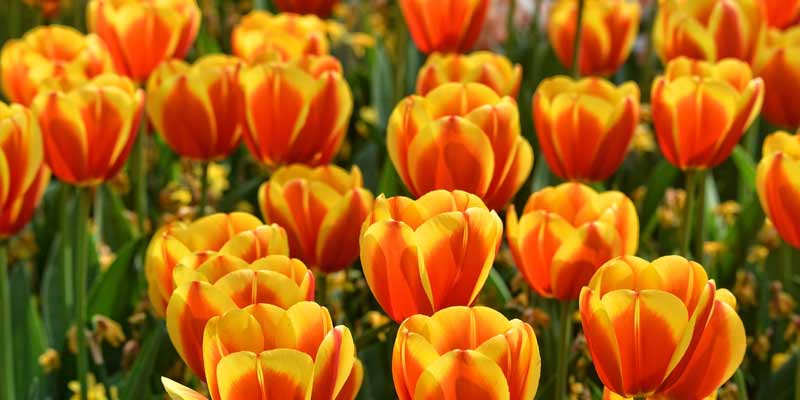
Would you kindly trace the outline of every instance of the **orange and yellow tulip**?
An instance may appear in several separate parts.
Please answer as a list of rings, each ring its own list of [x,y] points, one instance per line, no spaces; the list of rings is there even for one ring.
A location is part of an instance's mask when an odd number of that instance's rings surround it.
[[[800,20],[800,0],[761,0],[765,9],[765,15],[768,26],[780,29],[785,29],[796,23]]]
[[[156,232],[147,249],[145,259],[145,274],[147,279],[149,300],[156,314],[160,316],[164,315],[167,303],[174,289],[173,271],[179,262],[197,252],[218,252],[232,256],[250,263],[269,255],[289,255],[288,241],[285,230],[277,225],[265,225],[257,218],[249,214],[236,212],[229,214],[215,214],[204,217],[188,224],[178,221],[165,225]]]
[[[550,168],[558,176],[564,179],[586,181],[602,181],[611,176],[623,162],[639,121],[640,95],[638,86],[632,81],[617,87],[602,78],[587,78],[576,81],[564,75],[546,79],[540,84],[533,98],[533,116],[540,145]]]
[[[300,14],[313,14],[322,18],[326,18],[330,16],[333,9],[338,4],[338,0],[276,0],[275,3],[281,11]]]
[[[275,223],[286,228],[288,232],[290,253],[312,267],[325,273],[342,270],[350,266],[357,259],[359,252],[358,242],[361,226],[373,205],[373,195],[363,187],[361,172],[357,167],[353,167],[349,173],[343,169],[334,165],[311,168],[299,163],[278,169],[260,188],[258,198],[264,219],[269,223]]]
[[[541,360],[536,335],[530,325],[517,319],[510,321],[497,311],[484,307],[471,308],[460,306],[443,309],[430,316],[415,315],[405,320],[400,327],[394,344],[392,362],[392,373],[397,394],[400,400],[422,399],[447,399],[522,400],[533,399],[537,391],[541,369]]]
[[[795,247],[800,248],[800,134],[791,135],[785,132],[778,132],[769,136],[765,141],[763,147],[763,158],[757,166],[756,184],[762,207],[778,232],[786,242]]]
[[[429,315],[446,307],[472,304],[487,279],[502,238],[502,222],[495,212],[488,209],[478,197],[467,192],[438,190],[426,194],[416,200],[401,196],[389,198],[379,196],[372,211],[364,222],[360,240],[361,261],[367,283],[378,302],[387,314],[397,322],[415,314]]]
[[[609,390],[623,397],[642,396],[673,399],[701,399],[708,396],[731,377],[743,359],[746,347],[744,325],[735,310],[736,298],[726,289],[717,290],[713,280],[709,280],[702,266],[678,256],[662,257],[650,263],[633,255],[609,261],[599,269],[587,287],[582,289],[580,297],[580,311],[583,328],[596,370],[600,378]]]
[[[465,52],[470,50],[478,39],[480,33],[490,5],[490,0],[400,0],[399,4],[411,36],[419,50],[427,54],[437,51],[442,52]]]
[[[137,134],[144,102],[144,92],[127,78],[111,74],[104,74],[69,92],[47,91],[39,93],[33,102],[32,109],[36,115],[44,137],[46,159],[54,174],[62,181],[79,186],[96,185],[114,177],[125,164]]]
[[[753,63],[753,72],[764,80],[765,88],[763,115],[767,121],[773,124],[791,129],[800,128],[800,75],[800,25],[782,32],[777,30],[770,30],[765,39]]]
[[[117,72],[139,82],[144,82],[150,74],[161,62],[174,58],[184,58],[193,44],[200,26],[201,14],[196,0],[150,0],[138,1],[116,0],[91,0],[87,6],[87,20],[90,30],[100,36],[107,44],[112,56]]]
[[[186,258],[177,265],[173,274],[176,287],[169,300],[166,311],[166,321],[168,333],[176,350],[186,363],[201,379],[205,380],[203,349],[203,331],[211,317],[222,315],[227,311],[244,308],[254,304],[270,304],[284,310],[300,302],[314,300],[315,281],[312,273],[301,261],[281,255],[273,255],[262,258],[250,264],[240,260],[236,261],[236,257],[223,255],[215,258],[201,256]]]
[[[670,163],[683,170],[693,168],[702,169],[715,167],[726,160],[744,133],[757,116],[762,106],[764,94],[764,82],[759,78],[754,78],[748,65],[738,60],[726,59],[716,63],[709,63],[681,57],[668,63],[664,76],[657,77],[653,84],[651,104],[653,121],[659,145],[664,156]]]
[[[236,148],[246,127],[244,103],[244,98],[239,82],[239,73],[244,63],[237,58],[218,55],[204,56],[191,66],[180,60],[175,59],[161,64],[150,76],[147,86],[147,110],[150,120],[171,148],[180,155],[193,159],[207,161],[224,158]]]
[[[618,70],[625,62],[633,47],[638,31],[641,13],[640,1],[620,0],[589,0],[584,3],[580,47],[578,54],[578,70],[581,75],[594,75],[609,76]],[[573,67],[574,46],[578,13],[578,2],[573,0],[557,0],[553,6],[548,21],[547,32],[555,52],[562,64],[569,69]]]
[[[520,218],[513,207],[509,208],[506,219],[508,244],[518,268],[531,287],[542,296],[556,298],[560,300],[573,300],[578,298],[582,287],[588,283],[595,271],[610,259],[627,254],[635,254],[638,246],[639,222],[635,207],[630,199],[622,193],[613,191],[598,193],[586,185],[571,182],[543,189],[531,195]]]
[[[301,163],[313,166],[328,164],[337,152],[344,138],[353,106],[353,99],[349,86],[343,77],[341,64],[332,56],[305,57],[291,63],[267,63],[245,69],[241,76],[241,82],[244,93],[248,128],[245,132],[245,143],[255,158],[270,167],[293,163]]]
[[[411,95],[399,103],[389,119],[387,135],[388,152],[395,167],[406,186],[413,195],[419,196],[436,189],[467,191],[481,197],[491,209],[500,209],[510,200],[527,178],[533,163],[533,153],[530,145],[520,134],[519,112],[516,101],[510,97],[501,97],[489,87],[478,83],[445,83],[424,96]]]
[[[451,82],[468,83],[474,82],[483,84],[490,87],[500,96],[508,96],[516,100],[522,76],[522,69],[520,65],[511,63],[509,59],[501,55],[486,51],[480,51],[466,55],[454,53],[445,54],[439,53],[433,53],[420,70],[417,77],[416,90],[417,94],[424,96],[442,84]]]
[[[602,400],[634,400],[634,397],[627,397],[621,396],[613,392],[607,388],[604,388]],[[700,399],[701,400],[717,400],[717,393],[715,390],[710,396]],[[664,400],[658,397],[652,396],[648,396],[650,397],[646,397],[646,400]]]
[[[12,39],[6,42],[0,54],[0,75],[4,94],[10,101],[29,106],[38,92],[48,89],[69,91],[98,75],[113,71],[113,63],[106,47],[100,38],[93,34],[85,35],[70,27],[57,25],[35,27],[19,39]]]
[[[713,62],[728,58],[735,58],[749,63],[754,56],[766,26],[764,10],[759,0],[660,0],[653,30],[653,44],[658,55],[665,63],[673,59],[683,56],[694,59]]]
[[[246,15],[234,29],[231,37],[233,54],[240,57],[250,63],[255,63],[278,60],[285,61],[291,61],[310,55],[325,55],[329,53],[328,39],[325,35],[326,29],[325,22],[313,15],[300,15],[285,13],[274,15],[264,11],[256,10]]]
[[[255,304],[242,309],[233,309],[208,321],[203,334],[203,361],[211,398],[215,400],[235,400],[260,398],[290,400],[353,400],[357,394],[363,380],[363,366],[357,357],[353,337],[346,326],[333,326],[330,314],[326,308],[312,302],[300,302],[286,309],[269,304]],[[189,400],[205,400],[205,397],[168,379],[162,379],[167,392],[176,399]]]
[[[44,148],[42,135],[33,113],[28,109],[18,104],[7,105],[0,101],[0,240],[8,238],[23,228],[31,219],[49,181],[50,173],[44,161]]]

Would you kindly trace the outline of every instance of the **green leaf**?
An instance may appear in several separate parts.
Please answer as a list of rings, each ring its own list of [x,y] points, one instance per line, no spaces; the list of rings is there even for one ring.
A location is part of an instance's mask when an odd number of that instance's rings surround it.
[[[800,382],[796,381],[798,373],[798,362],[800,362],[800,353],[795,352],[791,358],[780,367],[777,371],[770,375],[770,379],[766,382],[763,382],[761,387],[756,397],[757,400],[769,400],[797,398],[796,390],[800,390]],[[795,393],[795,397],[791,396]]]
[[[219,203],[218,208],[220,212],[232,212],[238,203],[243,200],[250,200],[256,198],[259,187],[267,180],[264,177],[256,176],[240,184],[235,185],[233,189],[226,192],[223,196]]]
[[[373,400],[396,399],[397,397],[391,376],[391,367],[392,347],[394,335],[388,334],[386,342],[378,342],[359,351],[358,356],[363,363],[365,375],[361,389],[357,397],[358,400]]]
[[[198,33],[197,38],[195,42],[195,50],[198,58],[206,55],[222,53],[220,46],[216,39],[208,33],[207,29],[205,24],[203,24],[200,29]]]
[[[650,225],[655,223],[657,215],[656,211],[660,203],[661,203],[668,188],[673,185],[680,174],[680,171],[665,160],[661,160],[653,169],[649,179],[646,194],[639,211],[640,221],[644,223],[641,226],[647,230]]]
[[[389,117],[394,107],[394,77],[391,64],[382,42],[380,39],[375,46],[367,50],[367,61],[370,67],[371,87],[370,95],[372,105],[378,113],[380,130],[385,141],[385,131]]]
[[[489,273],[488,280],[489,287],[493,289],[499,297],[502,304],[499,304],[497,308],[501,309],[511,302],[512,299],[512,295],[503,277],[500,273],[496,268],[492,268]]]
[[[722,255],[721,259],[720,284],[723,288],[729,282],[735,266],[740,264],[745,260],[751,243],[753,243],[760,229],[764,222],[765,216],[758,199],[756,196],[751,196],[749,200],[744,204],[742,204],[742,211],[739,215],[734,225],[728,231],[724,241],[726,251]]]
[[[41,322],[39,320],[31,290],[31,273],[27,268],[21,267],[12,268],[9,285],[11,290],[12,315],[14,316],[13,336],[14,370],[16,385],[16,398],[26,398],[30,387],[33,381],[41,377],[41,370],[38,364],[38,358],[46,349],[46,342]]]
[[[163,321],[158,321],[155,328],[149,332],[144,341],[141,350],[136,359],[120,390],[121,396],[121,400],[136,400],[148,397],[151,393],[149,383],[153,377],[156,363],[158,357],[165,347],[171,346],[167,334],[165,325]]]
[[[131,283],[137,280],[137,270],[135,266],[135,261],[140,258],[136,255],[143,251],[145,242],[140,240],[131,242],[121,248],[117,255],[115,260],[107,270],[101,274],[95,282],[89,294],[89,305],[88,314],[89,318],[98,314],[106,316],[117,321],[124,320],[131,312],[135,303],[134,298],[137,287]]]
[[[99,238],[114,251],[118,251],[124,245],[130,242],[134,237],[134,228],[129,220],[125,215],[125,209],[122,201],[117,194],[110,190],[107,185],[99,186],[95,196],[95,222],[97,225]]]
[[[739,203],[745,201],[748,197],[752,195],[755,190],[756,172],[756,165],[750,154],[748,154],[746,150],[739,145],[737,145],[734,149],[731,157],[739,173]]]
[[[384,163],[378,185],[376,195],[383,194],[387,197],[390,197],[402,194],[404,186],[390,159],[387,157]]]
[[[72,308],[71,291],[73,283],[71,272],[71,266],[64,267],[64,253],[63,242],[60,235],[56,236],[49,249],[48,256],[44,269],[41,285],[42,315],[49,346],[59,350],[64,348],[66,331],[72,319]]]

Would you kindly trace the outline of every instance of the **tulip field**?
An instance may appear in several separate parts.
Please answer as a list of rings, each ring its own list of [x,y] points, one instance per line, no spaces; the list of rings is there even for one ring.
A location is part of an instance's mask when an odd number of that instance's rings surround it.
[[[800,0],[0,0],[0,400],[592,400],[800,400]]]

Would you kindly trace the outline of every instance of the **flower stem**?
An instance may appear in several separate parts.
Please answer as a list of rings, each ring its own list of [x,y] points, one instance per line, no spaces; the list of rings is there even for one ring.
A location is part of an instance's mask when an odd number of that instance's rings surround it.
[[[706,170],[699,170],[695,172],[696,188],[695,186],[696,194],[695,215],[696,215],[694,244],[693,255],[695,260],[699,263],[703,264],[704,254],[705,232],[705,223],[706,183]],[[717,278],[715,275],[713,278]]]
[[[682,221],[682,231],[681,238],[682,242],[681,249],[681,255],[687,258],[691,258],[691,246],[692,226],[694,221],[695,199],[696,186],[695,172],[691,170],[686,170],[686,192],[684,210],[684,217]]]
[[[208,179],[210,162],[205,161],[202,165],[200,197],[199,208],[198,213],[198,217],[203,217],[206,213],[206,209],[208,198],[208,188],[209,184]]]
[[[2,350],[0,369],[2,367],[2,372],[0,376],[0,385],[3,389],[0,392],[0,399],[11,400],[15,398],[14,363],[11,323],[12,325],[10,288],[8,280],[7,250],[5,241],[0,241],[0,310],[2,314],[0,321],[0,334]]]
[[[570,349],[572,341],[572,316],[574,301],[561,301],[561,321],[561,345],[559,349],[558,358],[555,392],[556,396],[554,398],[557,400],[564,398],[565,394],[568,399],[568,391],[565,392],[567,385],[567,379],[570,356]]]
[[[76,330],[78,350],[77,363],[79,380],[81,389],[80,394],[81,400],[86,400],[89,388],[87,384],[88,364],[88,347],[86,341],[85,330],[87,322],[87,297],[86,299],[88,268],[88,241],[89,195],[89,189],[79,188],[76,192],[78,207],[78,213],[76,223],[75,245],[76,261],[76,283],[75,288],[76,310]]]
[[[134,195],[134,205],[137,216],[138,227],[140,235],[144,236],[146,233],[146,226],[145,222],[148,218],[147,201],[146,162],[146,156],[145,147],[148,134],[147,129],[147,122],[143,119],[141,123],[139,134],[134,144],[131,157],[131,164]]]
[[[572,62],[573,60],[572,71],[573,77],[577,79],[580,77],[580,65],[579,61],[582,36],[582,31],[583,29],[582,24],[585,0],[578,0],[578,9],[576,22],[575,35],[573,46],[573,55]]]

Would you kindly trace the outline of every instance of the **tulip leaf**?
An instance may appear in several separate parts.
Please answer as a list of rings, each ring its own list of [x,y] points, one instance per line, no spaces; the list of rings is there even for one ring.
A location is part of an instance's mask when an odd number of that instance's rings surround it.
[[[256,198],[259,187],[267,180],[260,176],[256,176],[240,184],[234,185],[233,189],[226,192],[218,204],[218,210],[221,212],[229,212],[233,211],[239,202],[245,200],[249,201]]]
[[[498,308],[501,309],[511,302],[512,298],[512,295],[503,277],[497,269],[493,267],[490,271],[487,282],[488,286],[494,291],[502,302]]]
[[[107,185],[102,185],[98,187],[95,199],[95,222],[98,228],[98,234],[103,243],[109,246],[113,251],[117,251],[124,245],[130,242],[134,237],[134,229],[130,221],[125,215],[125,209],[121,200],[118,195],[111,190]]]
[[[363,363],[365,375],[362,386],[357,397],[358,400],[374,400],[395,399],[397,398],[390,372],[392,367],[392,345],[394,341],[394,335],[387,335],[387,340],[383,342],[375,342],[374,344],[363,349],[359,349],[358,356]]]
[[[795,391],[800,390],[800,382],[796,382],[800,359],[800,352],[796,351],[789,360],[784,363],[778,370],[773,373],[767,381],[762,383],[761,387],[756,397],[756,400],[765,400],[784,399],[797,398]],[[793,393],[795,397],[791,397]]]
[[[742,210],[732,228],[728,230],[726,237],[724,239],[724,248],[728,250],[722,253],[721,259],[720,282],[731,282],[725,278],[729,278],[734,266],[746,259],[749,244],[753,242],[764,222],[765,216],[757,197],[751,196],[747,202],[742,205]]]
[[[47,346],[41,322],[38,315],[35,300],[32,295],[32,281],[30,269],[20,266],[11,269],[9,285],[11,293],[11,308],[14,318],[13,335],[12,335],[16,397],[21,399],[27,397],[31,382],[41,377],[41,370],[38,364],[38,357],[43,353]]]
[[[163,321],[158,321],[155,328],[150,331],[146,336],[144,340],[140,351],[130,371],[120,389],[121,396],[121,400],[136,400],[148,397],[151,394],[150,389],[151,388],[150,381],[155,378],[159,374],[154,374],[156,362],[160,353],[172,345],[169,341],[165,325]]]
[[[44,268],[41,285],[42,313],[49,346],[58,349],[63,349],[65,344],[65,334],[71,321],[72,311],[72,301],[67,289],[71,290],[72,281],[70,280],[72,266],[64,266],[64,242],[60,235],[56,235],[48,251],[48,258]]]
[[[88,314],[90,318],[98,314],[106,316],[117,321],[122,320],[130,314],[135,303],[133,300],[137,286],[131,283],[137,280],[138,273],[135,263],[142,258],[136,255],[144,250],[143,241],[133,241],[122,247],[117,254],[115,260],[105,272],[101,273],[91,289],[89,296],[89,307]]]
[[[739,173],[739,202],[743,202],[747,198],[755,191],[756,171],[756,165],[750,154],[748,154],[746,150],[739,145],[737,145],[734,149],[731,157]]]
[[[378,124],[383,138],[385,138],[385,133],[389,117],[395,105],[394,98],[394,86],[393,88],[394,77],[391,63],[381,40],[379,40],[374,47],[367,50],[367,60],[370,66],[371,83],[370,88],[370,94],[372,105],[378,113]]]
[[[646,194],[639,211],[640,222],[642,222],[641,226],[646,229],[651,224],[655,222],[657,215],[656,211],[660,203],[661,203],[668,188],[673,185],[675,181],[680,175],[680,171],[673,166],[666,160],[661,160],[653,169],[648,180],[648,185]]]

